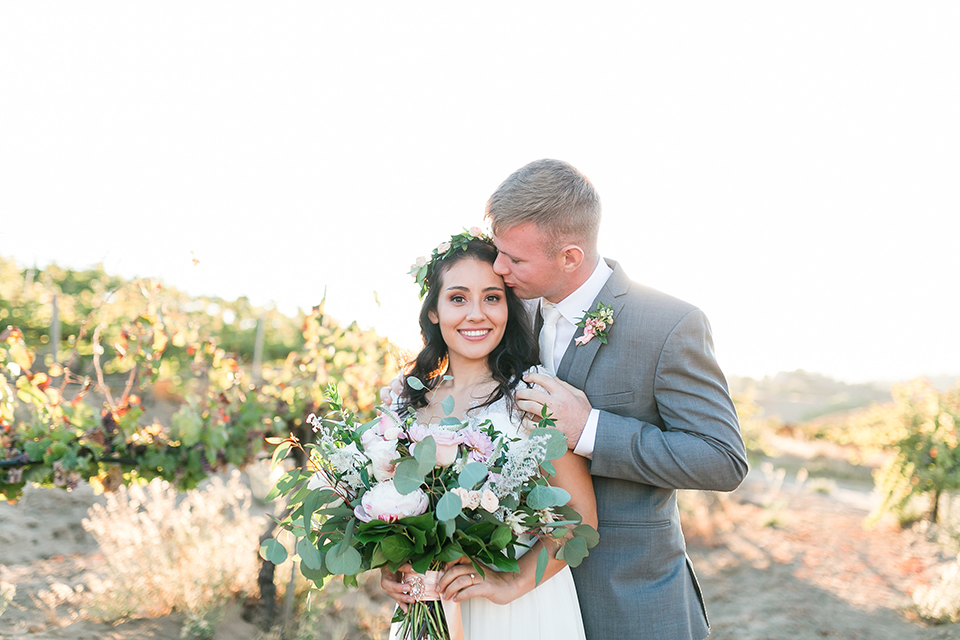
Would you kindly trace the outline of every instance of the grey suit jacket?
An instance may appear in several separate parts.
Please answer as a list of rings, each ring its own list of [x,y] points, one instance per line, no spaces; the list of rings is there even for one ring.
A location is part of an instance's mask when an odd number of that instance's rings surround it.
[[[702,596],[685,548],[676,501],[676,489],[735,490],[748,470],[737,415],[723,375],[715,359],[709,322],[699,308],[631,281],[616,262],[607,261],[614,271],[595,301],[612,306],[615,317],[604,346],[597,338],[580,347],[571,342],[558,368],[558,377],[583,390],[600,414],[591,469],[597,500],[600,542],[574,573],[588,640],[643,638],[659,640],[699,640],[710,633]]]

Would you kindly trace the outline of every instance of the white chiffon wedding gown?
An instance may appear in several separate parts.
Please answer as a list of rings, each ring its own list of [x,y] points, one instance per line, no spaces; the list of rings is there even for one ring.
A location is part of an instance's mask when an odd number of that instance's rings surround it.
[[[586,640],[575,586],[570,568],[565,566],[561,571],[523,596],[505,605],[494,604],[482,596],[460,602],[460,607],[465,640]],[[468,413],[471,421],[481,422],[491,419],[496,429],[510,438],[526,438],[527,434],[517,420],[512,419],[504,398],[489,406]],[[522,552],[527,551],[526,547],[517,547],[518,558]],[[391,631],[391,638],[396,638],[397,624]]]

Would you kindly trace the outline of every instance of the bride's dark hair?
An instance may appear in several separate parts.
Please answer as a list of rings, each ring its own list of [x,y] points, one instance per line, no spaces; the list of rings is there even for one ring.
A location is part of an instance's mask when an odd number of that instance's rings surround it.
[[[472,259],[493,265],[497,256],[497,250],[490,242],[480,239],[469,240],[465,247],[438,261],[431,272],[429,286],[422,304],[419,320],[424,346],[407,370],[405,375],[416,377],[426,386],[422,389],[415,389],[404,379],[403,392],[404,403],[407,407],[418,409],[428,404],[427,394],[438,386],[448,366],[448,348],[442,336],[439,326],[430,320],[429,313],[436,313],[444,275],[452,266],[465,259]],[[508,314],[507,324],[501,342],[488,354],[488,365],[497,387],[478,407],[488,406],[505,396],[512,405],[512,392],[521,380],[522,373],[539,362],[539,349],[532,330],[529,315],[522,301],[509,287],[504,287]]]

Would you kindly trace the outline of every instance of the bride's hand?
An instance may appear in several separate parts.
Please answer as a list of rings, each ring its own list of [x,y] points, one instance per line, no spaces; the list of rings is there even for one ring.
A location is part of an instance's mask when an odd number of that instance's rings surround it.
[[[438,585],[438,589],[443,599],[459,602],[476,597],[484,597],[493,603],[503,605],[513,601],[519,595],[516,591],[515,586],[514,574],[497,572],[489,568],[485,570],[485,577],[477,572],[470,559],[465,557],[455,562],[448,563]]]
[[[381,567],[381,587],[388,596],[397,602],[400,607],[405,613],[409,604],[414,602],[413,596],[409,595],[409,585],[402,582],[400,577],[404,572],[409,573],[414,572],[411,566],[408,564],[400,567],[400,573],[395,573],[390,571],[385,567]]]

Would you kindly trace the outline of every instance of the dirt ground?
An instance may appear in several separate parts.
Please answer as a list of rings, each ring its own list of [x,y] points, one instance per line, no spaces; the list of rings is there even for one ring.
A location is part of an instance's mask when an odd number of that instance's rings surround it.
[[[954,558],[920,528],[902,530],[887,523],[868,529],[863,523],[871,504],[868,489],[854,482],[831,485],[825,493],[815,490],[814,482],[797,483],[792,468],[781,481],[767,467],[754,469],[742,487],[727,497],[695,494],[684,497],[684,521],[690,554],[703,589],[712,626],[712,638],[719,640],[818,640],[825,638],[860,640],[931,640],[960,639],[960,624],[933,626],[923,624],[909,609],[913,589],[935,580],[939,569]],[[79,524],[89,506],[98,499],[86,485],[73,492],[33,489],[16,505],[0,504],[0,580],[17,585],[16,601],[0,618],[0,640],[132,640],[136,639],[179,640],[183,618],[176,614],[156,619],[127,621],[112,625],[71,618],[69,607],[50,611],[37,596],[54,581],[76,586],[101,563],[94,540]],[[331,603],[331,624],[342,628],[342,638],[385,637],[385,605],[371,588],[364,598],[352,593]],[[241,619],[239,607],[226,613],[217,630],[216,639],[255,640],[264,636],[257,628]]]

